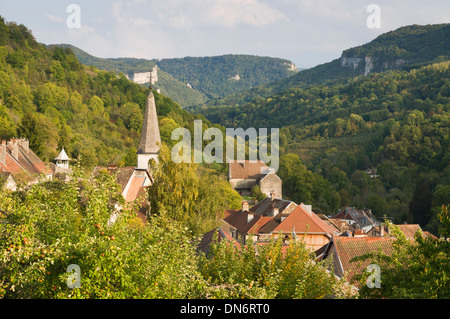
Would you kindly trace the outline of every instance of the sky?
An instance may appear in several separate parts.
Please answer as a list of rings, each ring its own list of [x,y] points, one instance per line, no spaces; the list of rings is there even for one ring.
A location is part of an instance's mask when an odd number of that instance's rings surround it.
[[[406,25],[420,24],[450,23],[450,0],[368,0],[177,0],[43,0],[39,1],[23,0],[0,0],[0,15],[7,21],[12,21],[27,26],[39,42],[47,44],[69,43],[76,46],[94,56],[106,58],[129,57],[152,59],[175,58],[190,56],[213,56],[227,54],[245,54],[283,58],[294,62],[298,68],[309,68],[339,58],[343,50],[370,42],[379,35]],[[369,6],[374,4],[378,7],[375,11]]]

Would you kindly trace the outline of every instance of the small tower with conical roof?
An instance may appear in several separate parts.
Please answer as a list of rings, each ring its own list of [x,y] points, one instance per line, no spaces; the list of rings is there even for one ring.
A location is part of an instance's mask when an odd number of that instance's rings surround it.
[[[159,151],[161,144],[161,140],[156,109],[156,105],[154,96],[151,85],[152,81],[152,71],[150,71],[150,91],[147,100],[146,107],[144,115],[143,124],[141,134],[139,147],[137,153],[137,169],[144,170],[148,170],[148,164],[150,159],[155,159],[153,160],[158,161],[158,157]]]
[[[71,161],[71,160],[66,153],[63,147],[57,158],[55,158],[56,162],[56,167],[62,169],[68,170],[69,168],[69,161]]]

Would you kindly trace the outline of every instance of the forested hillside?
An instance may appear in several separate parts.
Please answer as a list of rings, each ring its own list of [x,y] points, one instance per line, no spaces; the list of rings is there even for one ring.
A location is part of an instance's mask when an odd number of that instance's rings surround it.
[[[189,83],[193,88],[198,90],[206,95],[210,99],[222,97],[251,88],[255,86],[276,81],[290,76],[297,73],[297,70],[291,61],[278,58],[253,56],[247,55],[229,55],[210,57],[188,57],[176,59],[164,59],[156,61],[157,65],[164,71],[168,72],[176,78],[184,83]]]
[[[318,85],[326,83],[328,85],[337,84],[350,78],[388,70],[409,70],[433,63],[447,61],[450,57],[450,24],[427,25],[425,26],[417,25],[406,26],[381,35],[369,43],[356,47],[344,50],[341,56],[331,61],[300,72],[298,74],[263,85],[219,99],[207,101],[206,106],[235,105],[242,105],[258,98],[266,98],[292,88],[304,88],[310,85]]]
[[[297,70],[291,61],[278,58],[243,55],[229,55],[210,57],[191,57],[156,60],[129,58],[101,58],[95,57],[80,49],[69,44],[60,44],[56,46],[71,48],[81,63],[90,66],[94,66],[102,70],[118,72],[130,76],[134,73],[147,72],[156,65],[158,66],[158,82],[154,84],[155,89],[160,89],[161,93],[169,97],[184,107],[204,104],[207,100],[222,97],[249,89],[255,86],[272,82],[296,74]]]
[[[434,217],[442,204],[447,204],[450,198],[450,61],[445,61],[407,70],[392,70],[381,73],[373,73],[326,84],[291,88],[265,98],[260,97],[239,107],[228,106],[203,108],[199,111],[211,121],[229,127],[281,127],[280,137],[282,152],[281,165],[301,165],[325,178],[339,194],[339,206],[349,205],[362,208],[368,207],[378,216],[389,215],[398,223],[405,222],[418,223],[435,232],[437,223]],[[320,195],[322,192],[313,191],[316,184],[306,173],[298,173],[298,179],[292,178],[297,170],[287,174],[280,170],[286,196],[298,201],[308,202],[320,210],[329,211],[334,206],[329,195],[327,204]],[[369,168],[377,168],[378,178],[371,178],[364,171]],[[432,57],[426,56],[423,61]]]
[[[143,114],[149,89],[133,83],[121,75],[111,72],[101,71],[94,67],[88,67],[80,63],[70,48],[48,47],[37,42],[30,31],[24,26],[0,19],[0,138],[23,137],[30,139],[31,148],[44,160],[52,160],[58,153],[60,148],[64,146],[70,157],[76,159],[81,155],[81,163],[90,166],[99,164],[104,165],[111,163],[122,164],[133,164],[143,119]],[[186,126],[193,122],[194,117],[168,98],[155,93],[158,114],[160,118],[160,129],[163,140],[170,144],[170,133],[175,127]]]
[[[129,58],[101,58],[95,57],[80,49],[69,44],[59,44],[58,47],[71,48],[78,60],[83,64],[89,66],[94,66],[101,70],[108,71],[112,71],[118,73],[122,73],[130,78],[135,73],[147,72],[157,65],[154,61],[145,59]],[[183,107],[201,104],[207,101],[207,97],[199,91],[188,87],[185,83],[180,82],[168,73],[158,68],[158,80],[153,87],[160,90],[161,94],[169,97],[178,104]]]

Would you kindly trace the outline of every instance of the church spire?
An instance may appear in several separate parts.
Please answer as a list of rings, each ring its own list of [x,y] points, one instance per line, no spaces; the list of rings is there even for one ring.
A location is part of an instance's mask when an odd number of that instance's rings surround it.
[[[147,100],[143,123],[138,151],[138,169],[148,169],[148,161],[152,158],[157,159],[159,151],[161,144],[161,140],[156,109],[156,105],[154,95],[151,88],[151,83],[150,85],[150,91]],[[151,82],[151,76],[152,76],[150,71],[150,84]]]

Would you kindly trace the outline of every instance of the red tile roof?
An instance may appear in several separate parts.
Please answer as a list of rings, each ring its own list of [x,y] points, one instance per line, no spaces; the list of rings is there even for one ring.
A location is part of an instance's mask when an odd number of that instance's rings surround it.
[[[248,178],[253,179],[258,179],[261,175],[264,170],[268,168],[268,167],[264,162],[260,161],[249,161],[247,160],[242,163],[234,162],[229,163],[229,179],[246,179]]]
[[[8,148],[6,148],[6,153],[5,162],[4,164],[0,162],[0,166],[2,171],[7,172],[12,174],[14,178],[17,182],[21,182],[28,183],[34,180],[33,173],[34,172],[29,172],[22,166],[21,166],[19,162],[14,159],[10,152]]]
[[[409,239],[414,238],[416,232],[421,231],[422,231],[420,225],[416,224],[398,224],[397,227],[404,233],[405,237]]]
[[[226,210],[222,219],[230,225],[237,229],[240,233],[257,233],[266,223],[270,221],[273,217],[263,217],[256,215],[251,212],[244,211],[240,210]],[[248,220],[249,216],[253,218],[249,223]]]
[[[30,183],[42,174],[51,174],[52,170],[30,149],[28,147],[28,142],[21,139],[12,139],[7,145],[3,144],[5,148],[5,163],[0,163],[0,170],[2,171],[11,173],[16,181],[26,183]],[[13,151],[16,147],[17,153],[13,156]]]
[[[227,210],[223,216],[223,220],[235,228],[240,232],[246,234],[255,234],[259,233],[266,234],[281,232],[292,232],[295,227],[295,233],[325,233],[331,236],[335,234],[339,230],[325,222],[313,212],[309,212],[301,206],[297,206],[291,213],[287,214],[281,213],[274,217],[257,215],[252,212],[250,212],[239,210]],[[250,216],[251,221],[248,222]]]
[[[355,274],[360,273],[370,264],[370,260],[367,260],[361,263],[359,262],[349,262],[355,257],[364,255],[364,253],[382,251],[389,255],[392,253],[392,240],[394,239],[383,237],[345,237],[337,236],[333,237],[333,241],[339,260],[347,279],[350,280]]]
[[[295,227],[295,232],[310,233],[327,233],[333,236],[338,230],[325,222],[313,212],[309,212],[303,207],[299,205],[282,221],[279,224],[272,232],[291,232]]]
[[[145,177],[135,176],[134,176],[131,181],[129,185],[127,193],[125,195],[125,200],[128,202],[136,200],[143,187],[145,179]]]

